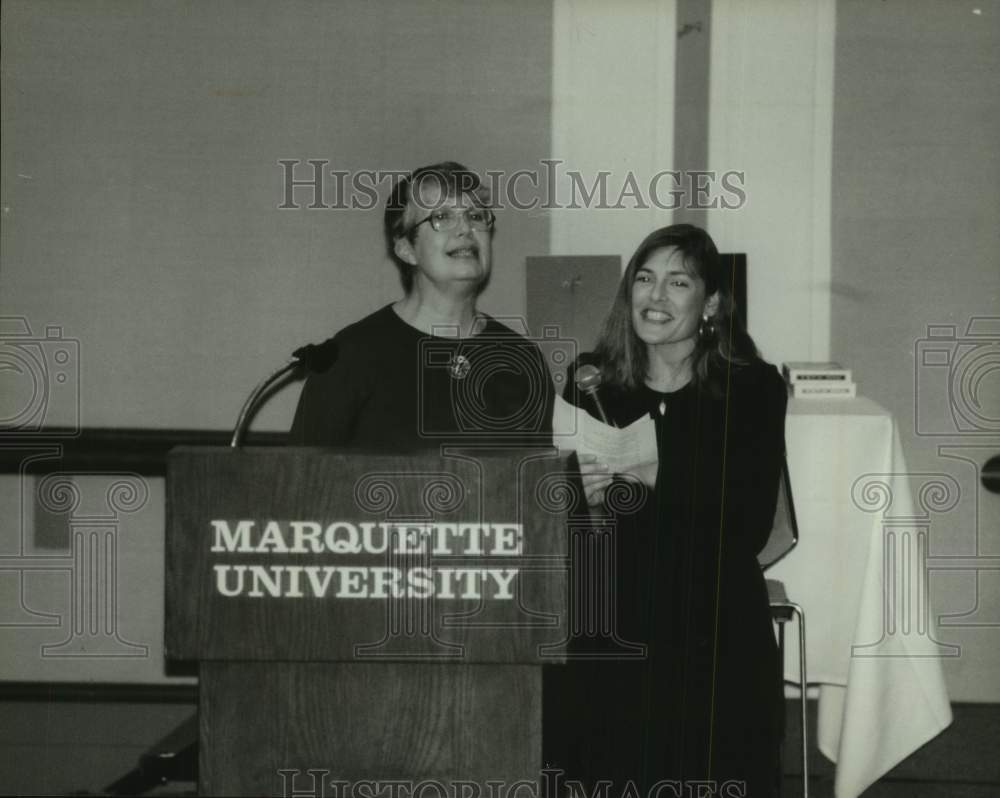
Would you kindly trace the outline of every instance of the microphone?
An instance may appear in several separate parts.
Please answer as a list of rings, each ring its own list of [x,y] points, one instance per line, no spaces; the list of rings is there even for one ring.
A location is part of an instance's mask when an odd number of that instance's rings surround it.
[[[575,378],[576,387],[588,395],[592,400],[602,422],[611,426],[617,426],[610,421],[601,402],[598,391],[602,382],[602,376],[600,370],[594,365],[587,364],[582,366],[576,371]]]
[[[322,373],[328,370],[336,360],[338,353],[338,346],[335,338],[331,338],[319,344],[309,344],[296,349],[291,356],[298,361],[309,373]]]
[[[240,448],[247,429],[260,400],[278,382],[292,373],[303,369],[310,373],[321,373],[327,371],[336,360],[338,353],[338,345],[333,337],[319,344],[309,344],[296,349],[293,353],[291,359],[264,379],[253,391],[242,406],[230,443],[230,448]]]

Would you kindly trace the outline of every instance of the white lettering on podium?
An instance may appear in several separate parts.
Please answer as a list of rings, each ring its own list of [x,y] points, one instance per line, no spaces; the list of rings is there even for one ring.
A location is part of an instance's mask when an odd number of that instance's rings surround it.
[[[368,598],[368,593],[367,587],[364,581],[368,569],[363,567],[351,566],[340,568],[340,587],[337,593],[337,597],[342,598]]]
[[[228,597],[236,596],[242,594],[244,589],[244,574],[246,566],[239,565],[235,566],[221,565],[216,565],[214,568],[216,575],[216,583],[217,591],[221,594]],[[230,572],[234,572],[237,576],[236,586],[231,588],[226,576]]]
[[[269,566],[269,567],[253,565],[248,567],[252,577],[252,588],[248,594],[251,597],[260,597],[265,594],[261,589],[262,584],[268,594],[275,597],[282,596],[281,574],[284,570],[284,566]]]
[[[409,581],[408,596],[416,598],[428,598],[433,595],[434,589],[433,571],[428,568],[414,567],[409,574]]]
[[[432,531],[434,540],[432,550],[432,554],[436,556],[442,556],[451,554],[450,539],[456,535],[458,528],[456,524],[450,523],[435,524]]]
[[[509,600],[513,598],[512,584],[518,573],[518,569],[442,568],[417,567],[405,569],[385,567],[333,566],[237,565],[219,564],[214,566],[217,592],[226,597],[245,596],[252,598],[276,597],[281,598],[325,597],[332,592],[338,598],[371,598],[462,599],[466,600],[491,599]],[[456,586],[462,591],[456,594]]]
[[[523,551],[523,527],[519,524],[494,524],[493,529],[493,547],[490,554],[499,556],[506,555],[520,555]]]
[[[288,583],[288,588],[283,595],[288,598],[302,598],[304,594],[302,592],[299,585],[299,580],[302,569],[302,566],[286,566],[286,572],[289,576]]]
[[[375,530],[376,524],[371,522],[366,522],[361,524],[362,532],[362,546],[365,551],[371,553],[383,553],[388,550],[390,534],[390,525],[385,523],[381,523],[377,525],[381,535],[378,545],[373,541],[373,534]]]
[[[442,568],[437,571],[441,578],[441,583],[437,594],[439,598],[446,599],[453,599],[456,597],[453,591],[451,578],[452,574],[452,569]]]
[[[307,566],[305,570],[311,586],[313,590],[313,595],[319,597],[325,596],[331,580],[333,571],[332,567]],[[322,572],[324,577],[322,581],[319,580],[319,573]]]
[[[387,588],[391,586],[391,593],[392,597],[400,597],[402,594],[399,587],[398,582],[401,576],[400,569],[384,567],[373,567],[370,570],[373,575],[373,587],[369,597],[383,599],[387,597]]]
[[[425,535],[429,533],[429,528],[425,526],[400,526],[397,533],[394,553],[399,554],[412,554],[423,553],[426,549],[426,540]]]
[[[250,534],[255,522],[251,520],[242,520],[237,523],[237,529],[233,531],[226,520],[212,520],[211,523],[215,532],[215,542],[211,550],[213,552],[249,552],[253,551],[250,541]]]
[[[328,526],[325,532],[325,543],[328,550],[335,553],[349,553],[356,554],[362,552],[357,528],[349,522],[337,522]],[[343,530],[347,533],[339,538],[337,534],[338,530]]]
[[[494,597],[498,599],[513,599],[513,594],[510,589],[511,583],[518,573],[517,569],[490,569],[486,572],[496,582],[498,590]]]
[[[294,520],[212,519],[212,553],[283,555],[281,564],[213,564],[216,592],[224,597],[291,598],[397,599],[401,598],[458,600],[513,599],[518,568],[466,567],[444,567],[448,557],[515,557],[524,553],[524,535],[521,523],[404,523],[335,521],[324,526],[318,521]],[[366,554],[405,559],[420,555],[411,568],[368,564],[297,565],[287,559],[296,555],[325,554],[343,555]]]
[[[481,540],[483,526],[476,524],[462,524],[460,527],[460,533],[468,536],[468,542],[465,554],[472,555],[482,555]]]
[[[400,524],[365,522],[359,525],[345,521],[332,522],[324,530],[318,522],[296,520],[287,522],[288,532],[278,520],[267,520],[262,527],[253,520],[243,519],[233,522],[223,519],[210,521],[214,532],[212,552],[316,554],[326,552],[341,554],[383,554],[391,548],[394,554],[420,554],[428,552],[436,556],[458,555],[463,556],[515,556],[523,553],[523,525],[510,523],[480,524]]]
[[[292,521],[290,525],[293,533],[293,544],[290,550],[294,553],[320,553],[322,550],[322,544],[319,537],[322,533],[322,528],[320,524],[316,522],[306,521]],[[305,543],[308,539],[309,545],[309,549],[306,548]]]
[[[263,534],[256,548],[257,552],[265,552],[288,553],[288,548],[283,537],[280,525],[275,521],[269,521],[266,526]]]

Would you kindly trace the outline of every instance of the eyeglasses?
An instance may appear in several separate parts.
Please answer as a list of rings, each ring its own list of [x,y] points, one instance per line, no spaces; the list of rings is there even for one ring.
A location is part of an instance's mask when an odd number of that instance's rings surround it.
[[[434,211],[426,217],[410,226],[406,232],[412,231],[425,222],[429,222],[434,230],[440,232],[450,232],[458,227],[460,218],[464,217],[471,229],[475,231],[484,231],[489,230],[494,226],[495,216],[489,208],[475,208],[458,210],[445,208]]]

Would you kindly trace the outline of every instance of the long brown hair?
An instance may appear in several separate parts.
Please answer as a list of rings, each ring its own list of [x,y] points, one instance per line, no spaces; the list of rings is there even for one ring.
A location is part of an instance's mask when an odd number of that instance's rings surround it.
[[[674,247],[681,253],[683,264],[691,275],[704,281],[706,297],[718,293],[718,307],[709,324],[700,329],[692,357],[693,382],[717,395],[722,392],[721,376],[729,365],[743,365],[759,357],[755,344],[744,328],[734,303],[732,286],[723,280],[720,257],[714,242],[705,230],[690,224],[676,224],[653,231],[641,243],[631,258],[622,278],[611,309],[602,327],[595,350],[595,354],[605,382],[623,389],[633,389],[644,384],[649,366],[646,344],[636,335],[632,320],[632,289],[638,271],[657,250]]]

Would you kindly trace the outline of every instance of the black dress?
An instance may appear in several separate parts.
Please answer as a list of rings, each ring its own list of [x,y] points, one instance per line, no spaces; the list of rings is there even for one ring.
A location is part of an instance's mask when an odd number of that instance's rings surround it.
[[[352,447],[390,451],[412,451],[437,448],[444,443],[512,447],[550,444],[553,391],[550,375],[537,344],[490,318],[480,333],[464,340],[427,335],[406,323],[388,305],[336,334],[337,358],[326,372],[309,376],[302,389],[290,436],[292,444]]]
[[[783,730],[782,691],[765,583],[756,556],[768,538],[774,517],[778,482],[784,451],[785,386],[774,367],[758,361],[719,376],[723,392],[717,397],[691,384],[672,394],[660,394],[647,388],[626,392],[602,388],[602,402],[609,416],[621,427],[648,413],[655,419],[659,457],[657,485],[637,510],[616,513],[613,531],[616,635],[623,641],[646,645],[645,657],[635,660],[573,662],[568,669],[567,687],[558,691],[564,705],[564,745],[555,747],[557,764],[591,785],[602,778],[647,788],[661,780],[713,779],[720,787],[726,781],[746,782],[746,796],[771,796],[778,780],[778,751]],[[596,642],[579,636],[573,648],[593,653]],[[589,409],[589,399],[569,391],[567,399]]]

